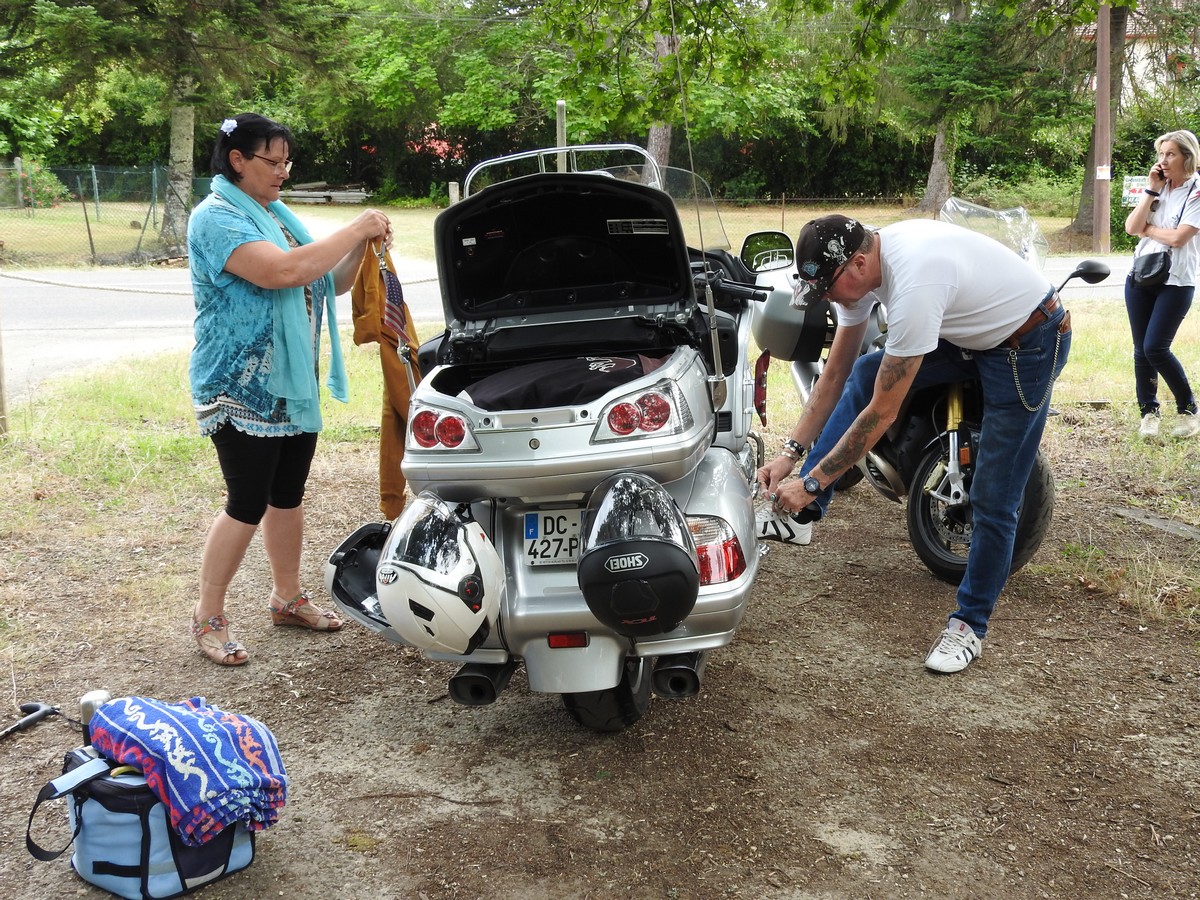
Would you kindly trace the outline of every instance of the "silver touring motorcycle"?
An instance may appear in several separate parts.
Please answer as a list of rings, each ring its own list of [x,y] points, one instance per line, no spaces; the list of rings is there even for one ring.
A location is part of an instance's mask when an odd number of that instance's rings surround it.
[[[455,702],[475,706],[493,703],[523,662],[530,690],[561,694],[568,714],[587,728],[618,731],[641,718],[651,697],[686,698],[699,693],[709,652],[730,643],[743,616],[759,562],[753,495],[754,472],[763,459],[762,441],[750,430],[756,401],[750,342],[750,305],[764,297],[742,259],[730,253],[706,183],[686,171],[659,167],[635,145],[582,145],[516,154],[477,166],[464,181],[464,199],[438,215],[434,239],[447,330],[422,346],[417,363],[424,374],[411,399],[403,470],[415,497],[394,522],[365,524],[345,540],[327,562],[326,584],[340,611],[392,642],[418,647],[431,659],[461,663],[447,686]]]

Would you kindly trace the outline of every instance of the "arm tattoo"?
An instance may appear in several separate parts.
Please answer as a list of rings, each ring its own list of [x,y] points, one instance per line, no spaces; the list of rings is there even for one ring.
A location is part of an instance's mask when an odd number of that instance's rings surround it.
[[[885,354],[882,361],[877,377],[877,381],[884,391],[891,391],[900,383],[910,378],[914,365],[919,366],[922,357],[893,357]]]
[[[837,445],[818,465],[826,475],[839,475],[853,466],[864,457],[874,444],[877,430],[884,424],[879,413],[869,408],[863,410],[851,425]],[[877,376],[877,391],[889,392],[910,381],[914,371],[920,364],[922,357],[894,357],[885,354]]]
[[[863,458],[873,444],[872,436],[880,422],[878,414],[870,411],[864,411],[855,420],[834,449],[828,453],[819,465],[826,474],[839,474],[847,470]]]

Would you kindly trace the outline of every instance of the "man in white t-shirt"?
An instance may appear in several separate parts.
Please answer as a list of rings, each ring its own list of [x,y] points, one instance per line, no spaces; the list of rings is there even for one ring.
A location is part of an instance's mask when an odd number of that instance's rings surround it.
[[[910,388],[974,378],[983,382],[984,408],[971,492],[973,528],[965,575],[957,594],[958,606],[924,661],[929,670],[945,673],[962,671],[981,653],[988,620],[1009,573],[1020,502],[1042,438],[1053,383],[1068,359],[1071,339],[1069,319],[1053,285],[1012,251],[985,235],[936,220],[907,220],[873,232],[846,216],[827,215],[806,224],[795,246],[799,275],[794,306],[826,298],[837,312],[838,326],[822,372],[782,454],[759,470],[758,477],[781,511],[793,514],[800,530],[823,516],[839,477],[858,462],[893,423]],[[888,326],[885,349],[859,357],[871,309],[876,300],[886,308]],[[798,479],[784,482],[808,446],[812,446]]]

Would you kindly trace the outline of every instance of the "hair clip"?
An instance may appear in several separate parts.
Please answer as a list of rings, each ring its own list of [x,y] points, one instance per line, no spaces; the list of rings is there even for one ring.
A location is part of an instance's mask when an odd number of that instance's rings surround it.
[[[236,129],[238,124],[236,120],[231,118],[225,118],[220,127],[220,131],[227,135],[229,135]]]

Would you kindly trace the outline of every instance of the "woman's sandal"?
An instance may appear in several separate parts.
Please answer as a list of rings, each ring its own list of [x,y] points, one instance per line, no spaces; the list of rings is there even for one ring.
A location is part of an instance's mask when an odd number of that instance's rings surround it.
[[[210,617],[200,622],[194,618],[191,625],[191,634],[196,640],[202,652],[214,663],[224,666],[239,666],[245,664],[249,658],[246,648],[239,642],[228,638],[229,621],[223,614]],[[216,634],[222,631],[226,632],[226,639],[223,643]]]
[[[278,595],[273,594],[269,606],[273,625],[278,626],[286,625],[306,628],[316,631],[339,631],[344,623],[334,612],[322,610],[314,604],[308,591],[303,591],[281,607],[274,605]]]

